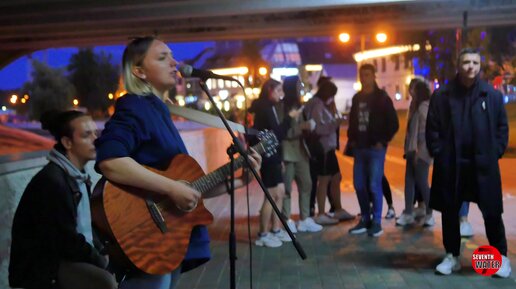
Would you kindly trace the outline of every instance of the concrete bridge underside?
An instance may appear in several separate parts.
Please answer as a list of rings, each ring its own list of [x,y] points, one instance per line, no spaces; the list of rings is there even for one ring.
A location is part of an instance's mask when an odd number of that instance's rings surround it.
[[[28,52],[53,47],[106,45],[126,43],[131,37],[157,33],[163,40],[178,42],[211,40],[252,39],[335,35],[340,31],[346,30],[353,34],[366,34],[381,29],[388,32],[398,32],[431,29],[457,28],[462,26],[464,10],[468,12],[468,26],[516,25],[516,1],[510,0],[461,0],[419,0],[361,0],[340,1],[336,0],[167,0],[97,0],[87,1],[65,0],[2,0],[0,4],[0,67]]]

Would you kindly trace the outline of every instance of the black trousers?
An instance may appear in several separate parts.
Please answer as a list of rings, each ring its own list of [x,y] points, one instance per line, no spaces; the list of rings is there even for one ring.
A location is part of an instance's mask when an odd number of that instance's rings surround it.
[[[460,256],[460,250],[461,241],[460,232],[460,227],[459,212],[462,202],[459,202],[457,206],[450,207],[442,211],[443,244],[447,253],[451,253],[454,256]],[[504,225],[501,214],[499,215],[488,215],[483,212],[482,213],[485,225],[486,234],[490,245],[498,249],[498,250],[502,255],[507,256],[507,243]]]

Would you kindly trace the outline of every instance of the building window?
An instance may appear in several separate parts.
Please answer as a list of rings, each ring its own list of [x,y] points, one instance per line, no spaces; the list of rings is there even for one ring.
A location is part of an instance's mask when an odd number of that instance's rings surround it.
[[[410,67],[410,61],[409,57],[406,57],[405,55],[404,60],[404,68],[407,69]]]
[[[396,70],[394,71],[398,71],[400,66],[400,56],[398,55],[394,55],[394,59],[393,60],[395,65],[394,69]]]
[[[377,59],[374,59],[373,62],[373,64],[375,68],[376,71],[378,67]]]
[[[386,58],[384,57],[383,56],[381,60],[382,72],[385,72],[386,70]]]

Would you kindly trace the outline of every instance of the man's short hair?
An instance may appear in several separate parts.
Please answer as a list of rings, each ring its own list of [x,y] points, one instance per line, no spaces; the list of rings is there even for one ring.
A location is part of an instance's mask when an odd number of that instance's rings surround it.
[[[374,75],[376,71],[376,70],[375,66],[369,63],[367,63],[362,65],[361,65],[359,69],[359,72],[366,70],[370,70]]]
[[[468,48],[465,48],[461,49],[458,55],[457,60],[457,66],[461,65],[460,64],[460,60],[463,55],[468,54],[476,54],[480,55],[480,52],[478,48],[466,47]]]

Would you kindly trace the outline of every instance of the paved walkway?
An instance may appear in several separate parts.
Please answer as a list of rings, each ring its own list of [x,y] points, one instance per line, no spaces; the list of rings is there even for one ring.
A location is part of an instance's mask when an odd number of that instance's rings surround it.
[[[470,218],[474,226],[475,236],[470,239],[463,239],[461,260],[463,268],[459,273],[448,276],[435,275],[433,269],[443,256],[441,221],[439,213],[435,213],[437,223],[434,228],[426,229],[418,226],[408,229],[402,229],[394,225],[394,220],[383,220],[384,234],[377,239],[365,235],[351,236],[347,232],[354,222],[343,222],[337,225],[327,227],[320,233],[302,233],[296,234],[308,257],[302,261],[293,247],[288,243],[279,248],[263,248],[252,245],[252,259],[249,251],[248,226],[253,240],[258,230],[258,213],[263,197],[255,182],[250,187],[250,220],[248,225],[246,193],[242,190],[237,192],[236,226],[238,243],[237,280],[237,288],[251,288],[249,261],[252,260],[252,288],[263,289],[285,289],[378,288],[469,288],[487,289],[492,288],[516,288],[516,273],[507,279],[484,277],[475,273],[471,265],[471,253],[480,245],[487,244],[482,220],[478,209],[475,205],[471,205]],[[209,228],[212,238],[212,247],[213,259],[205,265],[190,272],[183,274],[177,288],[182,289],[190,288],[203,289],[229,288],[228,234],[229,230],[229,196],[223,196],[207,201],[207,206],[215,215],[215,222]],[[506,223],[509,251],[509,257],[512,261],[512,267],[516,270],[516,230],[510,222],[516,218],[516,201],[511,199],[505,201],[506,212],[503,217]],[[359,211],[356,197],[352,191],[344,190],[342,194],[344,207],[355,214]],[[395,207],[401,212],[403,198],[395,193]]]

